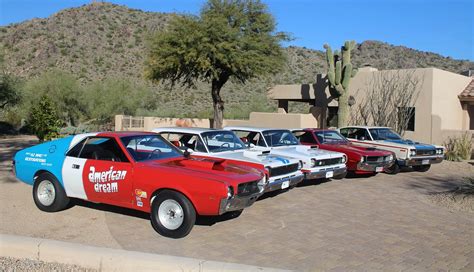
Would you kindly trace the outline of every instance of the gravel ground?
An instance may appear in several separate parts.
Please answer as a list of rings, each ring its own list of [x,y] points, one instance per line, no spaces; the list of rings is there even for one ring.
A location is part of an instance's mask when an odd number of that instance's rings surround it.
[[[4,257],[0,257],[0,271],[6,271],[10,272],[17,271],[85,271],[89,272],[98,271],[94,269],[86,268],[74,265],[69,265],[65,264],[44,262],[35,260],[27,259],[20,259]]]

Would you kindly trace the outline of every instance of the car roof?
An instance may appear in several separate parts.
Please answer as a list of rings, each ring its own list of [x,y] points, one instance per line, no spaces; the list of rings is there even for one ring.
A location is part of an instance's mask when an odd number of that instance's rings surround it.
[[[157,134],[152,132],[136,131],[107,131],[105,132],[97,132],[96,136],[113,137],[123,137],[141,135],[152,135]]]
[[[282,128],[275,128],[261,127],[243,126],[227,126],[223,128],[227,130],[240,130],[257,132],[261,132],[269,130],[288,130],[290,129]]]
[[[371,129],[378,129],[382,128],[386,129],[386,128],[390,129],[390,127],[378,126],[347,126],[345,127],[344,127],[338,129],[349,128],[356,128]]]
[[[154,128],[152,131],[156,133],[157,132],[167,132],[184,133],[195,134],[199,134],[210,131],[218,131],[218,130],[210,128],[194,127],[157,127],[159,128]]]
[[[320,131],[336,131],[335,129],[331,129],[315,128],[303,128],[299,129],[293,129],[290,131],[309,131],[313,132]]]

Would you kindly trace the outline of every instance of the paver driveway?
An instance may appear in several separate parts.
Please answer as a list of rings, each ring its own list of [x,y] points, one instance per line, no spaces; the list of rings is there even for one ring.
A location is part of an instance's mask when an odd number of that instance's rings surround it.
[[[426,194],[448,190],[464,176],[474,176],[474,166],[464,163],[445,163],[435,166],[427,173],[408,172],[393,176],[381,174],[368,178],[354,178],[301,186],[290,191],[258,201],[238,218],[216,222],[203,217],[188,237],[178,240],[163,238],[153,231],[146,214],[95,204],[78,203],[75,207],[59,213],[51,214],[40,212],[34,205],[31,195],[31,187],[13,180],[8,172],[7,159],[14,147],[7,149],[12,144],[21,140],[0,140],[2,160],[0,189],[1,213],[0,233],[39,237],[133,250],[283,268],[303,270],[411,270],[416,271],[455,270],[474,271],[474,213],[449,210],[428,202]]]

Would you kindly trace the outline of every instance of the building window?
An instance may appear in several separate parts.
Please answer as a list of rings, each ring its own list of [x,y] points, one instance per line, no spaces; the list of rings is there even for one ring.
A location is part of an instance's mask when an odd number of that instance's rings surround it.
[[[415,107],[399,107],[398,110],[398,121],[400,126],[405,127],[404,131],[415,131]]]
[[[338,107],[333,107],[329,106],[327,111],[326,126],[329,127],[338,127],[337,118],[338,120]]]

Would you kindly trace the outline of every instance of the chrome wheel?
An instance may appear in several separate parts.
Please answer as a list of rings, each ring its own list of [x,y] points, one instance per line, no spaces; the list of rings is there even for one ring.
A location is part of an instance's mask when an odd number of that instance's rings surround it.
[[[180,204],[176,201],[172,199],[167,199],[162,202],[159,207],[158,212],[158,217],[161,224],[166,228],[170,230],[175,230],[179,228],[183,224],[184,218],[184,213],[183,209]]]
[[[45,206],[51,206],[53,203],[55,199],[56,195],[56,193],[54,185],[51,181],[47,180],[42,180],[38,186],[37,193],[37,198],[40,203]]]

